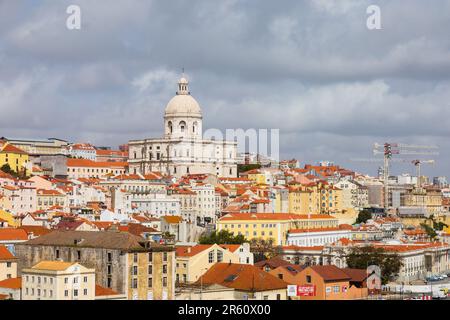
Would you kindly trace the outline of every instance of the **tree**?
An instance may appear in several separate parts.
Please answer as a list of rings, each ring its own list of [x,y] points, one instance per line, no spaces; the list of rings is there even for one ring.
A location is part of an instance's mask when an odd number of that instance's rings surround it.
[[[434,240],[437,236],[437,234],[434,228],[430,226],[425,223],[421,223],[420,225],[425,231],[431,240]]]
[[[202,244],[242,244],[246,242],[248,242],[244,236],[242,235],[238,235],[234,236],[230,231],[224,230],[218,231],[220,232],[215,231],[210,234],[209,235],[205,233],[200,236],[199,243]]]
[[[274,239],[270,239],[266,240],[259,238],[255,238],[250,241],[250,249],[253,254],[254,254],[254,258],[255,262],[261,261],[266,259],[270,259],[279,255],[280,255],[281,251],[281,247],[279,246],[274,245]]]
[[[350,253],[346,257],[347,264],[349,268],[362,269],[366,270],[368,266],[373,265],[377,265],[381,270],[381,278],[383,284],[386,284],[391,281],[395,279],[398,275],[401,268],[403,264],[399,255],[395,253],[388,253],[382,248],[376,248],[372,246],[366,246],[364,247],[358,247],[352,248]]]
[[[0,169],[0,170],[7,174],[15,174],[15,172],[13,171],[8,163],[4,164]]]
[[[261,165],[259,164],[238,164],[238,173],[246,172],[252,170],[256,169],[260,169],[261,167]]]
[[[362,223],[366,223],[368,220],[372,219],[372,213],[367,210],[362,210],[358,215],[358,216],[356,220],[357,225],[358,224]]]

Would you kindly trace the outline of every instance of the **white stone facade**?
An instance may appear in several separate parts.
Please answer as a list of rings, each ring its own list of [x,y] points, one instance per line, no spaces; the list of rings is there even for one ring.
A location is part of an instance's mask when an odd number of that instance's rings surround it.
[[[156,171],[172,175],[178,178],[187,174],[209,173],[222,177],[237,177],[237,142],[221,140],[203,139],[202,135],[203,131],[202,114],[200,107],[188,90],[188,82],[184,77],[179,80],[177,94],[168,104],[165,111],[164,124],[164,137],[157,139],[134,140],[129,142],[129,172],[145,174],[149,172]]]

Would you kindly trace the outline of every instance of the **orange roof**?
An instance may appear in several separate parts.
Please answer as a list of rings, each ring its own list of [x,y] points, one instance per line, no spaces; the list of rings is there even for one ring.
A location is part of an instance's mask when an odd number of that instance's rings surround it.
[[[95,287],[95,295],[96,297],[103,296],[107,296],[118,295],[119,293],[109,288],[106,288],[96,284]]]
[[[49,233],[53,231],[42,226],[22,226],[19,228],[25,230],[27,234],[29,234],[33,233],[34,236],[41,236]]]
[[[221,221],[225,221],[248,220],[290,220],[321,219],[336,219],[335,217],[328,215],[321,214],[305,215],[294,214],[282,213],[231,213],[233,214],[228,214],[219,219]]]
[[[86,159],[76,159],[70,158],[68,159],[67,160],[67,166],[70,167],[92,167],[113,168],[123,168],[128,167],[128,163],[126,162],[97,162]]]
[[[7,143],[0,152],[1,153],[6,153],[23,154],[27,154],[26,152],[19,148],[15,147],[15,146],[8,143]]]
[[[223,249],[224,248],[231,252],[235,252],[237,250],[242,246],[238,244],[222,244],[220,245]]]
[[[28,236],[24,229],[7,228],[3,228],[1,229],[0,230],[0,241],[22,240],[26,241],[27,239],[28,241]]]
[[[286,289],[288,284],[279,278],[261,270],[253,265],[226,263],[218,263],[213,266],[203,275],[197,280],[196,284],[219,284],[226,287],[249,292],[257,292],[282,289]]]
[[[352,230],[352,229],[351,225],[350,228],[346,227],[342,227],[338,226],[340,227],[335,227],[325,228],[327,227],[321,228],[302,229],[293,229],[289,230],[289,233],[309,233],[318,232],[337,231]]]
[[[22,287],[22,278],[20,277],[16,278],[14,278],[6,279],[2,281],[0,281],[0,288],[15,289],[21,289]]]
[[[56,190],[47,190],[41,189],[37,190],[37,192],[38,195],[51,196],[60,196],[64,195],[60,192]]]
[[[350,276],[341,269],[333,265],[316,265],[308,267],[312,269],[322,277],[324,281],[337,281],[342,280],[346,281],[351,280],[351,276]]]
[[[212,245],[205,245],[197,244],[199,245],[191,246],[178,246],[176,249],[176,256],[179,257],[191,257],[196,255],[205,250],[209,249]]]
[[[17,259],[5,246],[1,245],[0,246],[0,261],[4,261],[15,260]]]
[[[181,222],[182,221],[182,217],[178,216],[163,216],[162,219],[166,220],[167,223],[173,224],[177,224]]]
[[[322,251],[324,247],[325,246],[320,246],[304,247],[293,245],[289,245],[291,246],[283,246],[282,249],[283,251],[287,250],[300,251]]]

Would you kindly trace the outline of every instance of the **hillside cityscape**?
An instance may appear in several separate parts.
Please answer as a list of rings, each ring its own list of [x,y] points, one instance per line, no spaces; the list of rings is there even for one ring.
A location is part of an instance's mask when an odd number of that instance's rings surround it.
[[[25,300],[281,300],[446,299],[450,280],[450,189],[446,176],[430,177],[421,175],[421,165],[427,165],[431,160],[408,160],[418,174],[389,175],[390,163],[400,155],[431,155],[433,147],[386,143],[374,147],[383,155],[384,166],[374,159],[374,168],[380,167],[378,176],[370,176],[328,161],[309,164],[293,159],[279,161],[257,153],[238,153],[238,142],[203,138],[203,110],[190,92],[187,76],[183,74],[177,85],[177,93],[167,104],[164,115],[164,131],[160,137],[132,140],[116,149],[96,146],[83,141],[71,142],[55,138],[45,139],[4,137],[0,139],[0,299]]]

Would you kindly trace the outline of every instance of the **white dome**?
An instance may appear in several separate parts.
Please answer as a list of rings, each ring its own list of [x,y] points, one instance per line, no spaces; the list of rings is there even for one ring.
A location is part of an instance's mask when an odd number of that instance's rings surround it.
[[[170,100],[166,107],[165,112],[166,116],[178,116],[176,115],[183,116],[188,115],[197,116],[201,116],[201,109],[198,103],[191,95],[185,94],[180,94],[182,95],[177,95]]]

